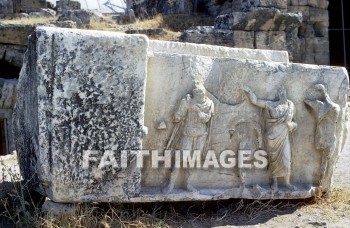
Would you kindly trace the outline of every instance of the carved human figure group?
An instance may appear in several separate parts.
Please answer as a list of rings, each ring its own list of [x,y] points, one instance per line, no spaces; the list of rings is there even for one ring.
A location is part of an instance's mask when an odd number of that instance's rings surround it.
[[[277,93],[277,99],[273,100],[265,100],[257,97],[253,90],[248,87],[243,87],[242,90],[252,104],[262,109],[265,128],[263,134],[263,141],[268,154],[269,168],[269,175],[272,180],[271,184],[271,188],[274,192],[278,191],[281,179],[289,190],[294,190],[297,188],[292,185],[290,180],[292,165],[292,150],[293,138],[298,126],[295,120],[296,109],[294,103],[287,98],[287,90],[282,86]],[[204,152],[210,149],[211,131],[214,115],[214,102],[205,95],[206,91],[203,85],[199,83],[195,83],[193,90],[193,97],[189,95],[182,99],[178,108],[174,115],[175,126],[167,147],[167,149],[196,150],[200,150]],[[322,188],[322,186],[328,167],[329,161],[336,148],[336,124],[340,111],[340,106],[332,101],[327,93],[324,84],[314,84],[306,92],[304,103],[310,108],[316,119],[315,134],[315,148],[322,154],[321,173],[318,186]],[[179,168],[173,167],[168,181],[166,186],[162,189],[163,193],[169,193],[174,189],[174,185],[179,173]],[[187,169],[184,181],[185,188],[189,191],[198,191],[190,184],[191,170]],[[244,176],[244,175],[241,170],[239,175]],[[244,180],[242,176],[242,183],[244,186]]]

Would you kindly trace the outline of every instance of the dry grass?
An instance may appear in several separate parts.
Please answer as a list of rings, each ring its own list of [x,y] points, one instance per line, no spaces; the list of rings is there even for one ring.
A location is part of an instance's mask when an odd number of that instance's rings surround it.
[[[204,16],[197,16],[181,14],[173,15],[164,15],[158,14],[152,18],[136,22],[134,26],[146,29],[155,28],[164,28],[171,31],[176,32],[181,32],[194,26],[211,26],[214,24],[214,20],[212,17]]]
[[[304,209],[305,210],[322,209],[322,213],[323,213],[328,216],[332,214],[333,213],[340,213],[345,214],[350,217],[350,189],[333,189],[321,198],[316,199],[316,203],[307,205]]]
[[[51,22],[56,20],[58,18],[56,17],[39,17],[37,18],[22,18],[10,19],[0,20],[0,24],[19,24],[28,25],[39,24],[43,24]]]
[[[252,225],[268,221],[274,217],[293,213],[299,210],[312,213],[319,210],[323,217],[329,221],[335,220],[341,217],[350,215],[350,189],[334,189],[324,197],[312,200],[242,200],[244,199],[209,202],[154,203],[136,204],[105,204],[101,203],[81,204],[76,205],[78,208],[73,216],[66,216],[58,218],[48,214],[44,215],[40,214],[40,206],[32,197],[28,197],[29,192],[23,192],[23,185],[21,189],[17,189],[17,196],[13,195],[9,200],[18,199],[16,201],[18,205],[12,212],[10,206],[4,214],[10,219],[8,224],[13,224],[27,227],[31,226],[40,227],[105,227],[190,227],[216,226],[228,224],[235,225]],[[6,205],[11,205],[11,202],[6,202]],[[27,195],[26,199],[22,196]],[[0,226],[2,225],[0,217]]]
[[[115,31],[117,26],[119,26],[112,20],[112,16],[110,15],[106,15],[108,16],[104,16],[104,20],[102,21],[97,21],[93,20],[89,22],[91,23],[85,28],[87,29],[94,30],[111,31]]]

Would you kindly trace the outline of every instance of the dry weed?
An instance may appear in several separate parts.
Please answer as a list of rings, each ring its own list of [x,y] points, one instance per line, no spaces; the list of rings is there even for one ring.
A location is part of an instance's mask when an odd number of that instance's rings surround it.
[[[19,24],[28,25],[41,24],[45,24],[56,20],[58,18],[56,17],[39,17],[35,18],[22,18],[8,19],[0,20],[0,24],[14,24],[18,25]]]

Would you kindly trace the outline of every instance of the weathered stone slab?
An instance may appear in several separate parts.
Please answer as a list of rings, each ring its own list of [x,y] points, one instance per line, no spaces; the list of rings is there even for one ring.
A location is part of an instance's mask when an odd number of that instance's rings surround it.
[[[78,1],[68,1],[62,0],[64,1],[56,1],[57,12],[60,13],[64,12],[68,10],[80,10],[81,8],[81,3]]]
[[[285,50],[286,48],[286,35],[284,31],[270,31],[268,32],[262,31],[258,32],[255,32],[255,44],[256,48],[261,49],[280,50]]]
[[[289,62],[289,57],[287,51],[280,51],[262,50],[242,48],[233,48],[217,46],[212,45],[198,44],[178,42],[161,41],[155,40],[150,40],[150,45],[149,49],[153,52],[158,52],[180,54],[186,54],[206,56],[216,57],[233,58],[245,59],[258,60],[280,62]]]
[[[0,55],[3,59],[5,61],[17,67],[22,67],[23,61],[23,57],[26,50],[26,46],[12,45],[4,45],[0,44]]]
[[[103,16],[102,13],[96,11],[88,10],[67,10],[62,13],[58,19],[58,21],[73,21],[77,23],[78,28],[82,28],[87,25],[92,21],[101,21],[103,20]]]
[[[309,10],[309,6],[288,6],[288,12],[293,13],[301,12],[303,20],[304,21],[308,21],[310,16]]]
[[[215,28],[220,29],[240,30],[253,31],[291,31],[300,26],[302,19],[302,15],[295,13],[282,13],[278,10],[271,8],[259,8],[249,12],[234,12],[230,14],[222,15],[218,16],[215,20]]]
[[[310,17],[309,20],[312,21],[329,21],[329,17],[328,10],[326,9],[322,9],[310,7],[309,12]]]
[[[83,163],[85,155],[99,156],[105,151],[111,150],[120,152],[141,149],[143,133],[144,91],[146,75],[147,37],[140,35],[126,35],[118,33],[39,27],[31,36],[19,80],[17,101],[14,113],[15,136],[17,148],[20,158],[21,170],[25,179],[31,179],[33,174],[37,174],[34,179],[40,183],[41,190],[56,202],[101,201],[125,201],[139,194],[141,173],[131,161],[126,169],[118,169],[105,173],[94,166]]]
[[[23,45],[23,46],[27,45],[28,41],[28,36],[32,33],[34,29],[34,25],[22,25],[18,24],[14,25],[8,24],[0,24],[0,43],[5,44]]]
[[[334,166],[338,158],[338,154],[342,149],[345,133],[345,109],[348,85],[348,77],[345,69],[332,67],[233,59],[217,58],[206,56],[181,55],[162,53],[155,53],[149,61],[148,68],[145,114],[145,124],[149,130],[144,140],[143,149],[163,150],[168,144],[177,125],[174,121],[180,103],[185,100],[192,101],[192,85],[199,81],[204,85],[207,97],[214,103],[214,116],[210,126],[211,132],[211,145],[217,157],[225,150],[237,151],[243,148],[252,150],[263,149],[271,156],[272,151],[267,148],[266,134],[268,130],[264,117],[264,105],[260,108],[254,105],[242,90],[248,85],[259,99],[267,101],[278,101],[277,91],[283,85],[286,89],[287,97],[294,105],[294,112],[293,123],[297,124],[296,128],[290,136],[289,140],[291,152],[291,176],[290,183],[294,186],[289,188],[283,187],[283,178],[278,180],[279,188],[277,192],[270,188],[271,168],[263,169],[254,169],[243,171],[236,166],[232,169],[218,168],[180,169],[179,173],[173,175],[172,169],[151,169],[151,158],[146,158],[142,176],[142,190],[139,198],[131,200],[140,201],[207,200],[233,198],[257,198],[261,199],[276,198],[306,198],[315,195],[318,189],[322,171],[321,163],[323,152],[317,148],[318,137],[322,137],[334,143],[335,149],[329,159],[322,185],[322,190],[329,189]],[[327,132],[322,136],[316,134],[320,125],[313,111],[304,103],[308,99],[315,99],[317,95],[310,92],[316,84],[322,84],[327,90],[327,101],[337,109],[339,106],[339,115],[331,118],[336,128],[333,133],[330,127],[329,135],[334,134],[337,139],[327,139]],[[246,124],[241,133],[229,130],[234,128],[241,123]],[[175,179],[170,192],[163,188]],[[185,185],[189,182],[197,191],[193,191]],[[327,118],[334,114],[326,114]],[[279,140],[284,139],[278,134]]]
[[[327,9],[329,4],[329,1],[327,0],[308,0],[307,3],[310,6],[317,8]]]
[[[272,7],[282,9],[287,9],[287,0],[260,0],[260,2],[259,6],[262,7]]]
[[[149,45],[146,37],[116,33],[46,28],[39,28],[32,34],[18,86],[18,97],[14,115],[15,133],[22,171],[26,179],[31,179],[34,172],[43,192],[55,202],[69,203],[86,201],[109,202],[130,202],[216,200],[232,198],[273,199],[307,198],[329,190],[334,168],[346,136],[346,101],[349,81],[346,69],[337,67],[318,66],[222,57],[235,54],[229,50],[189,44],[155,41]],[[125,168],[122,162],[123,150],[129,162]],[[247,156],[241,155],[242,151],[248,152]]]
[[[40,11],[41,8],[47,8],[47,5],[46,0],[21,0],[20,7],[21,12],[35,12]]]

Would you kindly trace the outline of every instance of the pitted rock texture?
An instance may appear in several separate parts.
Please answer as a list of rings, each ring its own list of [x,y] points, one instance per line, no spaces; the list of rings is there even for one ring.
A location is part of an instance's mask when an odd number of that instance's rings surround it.
[[[40,183],[39,188],[53,200],[57,202],[100,201],[120,201],[138,195],[140,190],[140,172],[132,163],[126,169],[114,168],[108,172],[103,172],[97,168],[98,162],[92,162],[88,169],[83,168],[83,151],[95,150],[102,154],[107,150],[113,150],[120,165],[120,156],[116,156],[123,150],[141,150],[143,134],[144,91],[146,74],[146,57],[148,42],[147,37],[140,35],[126,35],[115,33],[39,27],[31,36],[23,67],[20,76],[18,88],[18,97],[14,113],[15,136],[22,172],[25,179],[29,179],[36,173],[34,180]]]

